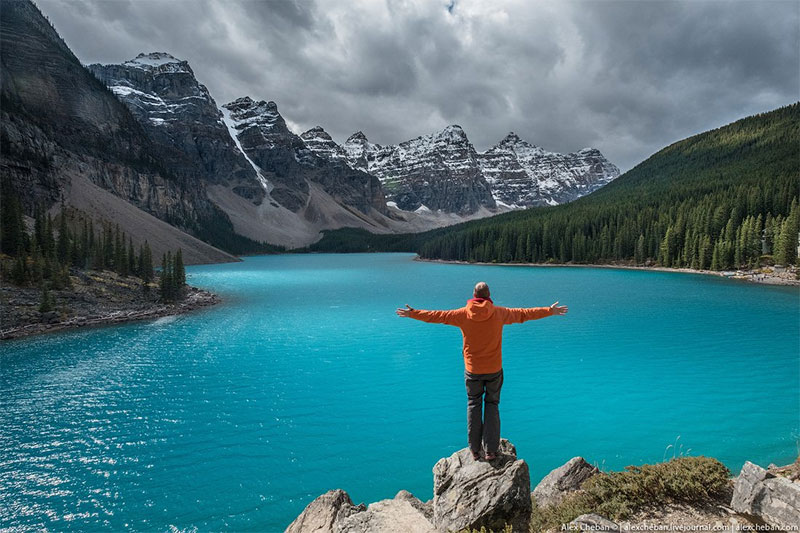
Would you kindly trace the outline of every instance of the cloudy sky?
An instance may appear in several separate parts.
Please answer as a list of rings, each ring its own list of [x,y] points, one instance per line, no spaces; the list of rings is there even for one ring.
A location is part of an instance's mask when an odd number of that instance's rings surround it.
[[[207,86],[219,105],[241,96],[274,101],[296,133],[320,124],[339,142],[361,129],[373,143],[395,143],[459,123],[478,150],[485,150],[511,131],[548,150],[568,152],[592,145],[625,171],[661,148],[684,137],[800,99],[800,1],[666,1],[398,0],[264,0],[35,0],[82,62],[122,62],[142,52],[165,51],[189,61],[198,79]]]

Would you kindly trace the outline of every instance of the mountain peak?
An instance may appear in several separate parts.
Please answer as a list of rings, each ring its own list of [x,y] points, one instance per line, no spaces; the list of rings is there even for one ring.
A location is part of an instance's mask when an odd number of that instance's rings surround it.
[[[443,129],[441,133],[445,134],[466,135],[463,129],[460,125],[455,124],[449,125]]]
[[[268,102],[263,100],[255,101],[248,96],[244,96],[221,106],[233,113],[238,112],[243,112],[247,111],[249,114],[270,116],[274,119],[280,117],[276,103],[273,100]]]
[[[363,132],[359,130],[351,135],[346,141],[346,143],[355,143],[353,142],[364,143],[369,141]]]
[[[148,53],[140,53],[133,59],[124,62],[123,65],[131,67],[135,67],[150,70],[166,70],[172,72],[180,70],[185,70],[191,72],[187,62],[183,60],[176,58],[170,54],[165,52],[152,52]]]
[[[326,132],[322,126],[317,125],[303,133],[299,136],[304,140],[317,139],[327,141],[332,141],[331,136]]]
[[[469,143],[466,133],[460,125],[453,124],[446,127],[438,133],[434,134],[433,138],[436,139],[445,140],[449,142],[462,143]]]

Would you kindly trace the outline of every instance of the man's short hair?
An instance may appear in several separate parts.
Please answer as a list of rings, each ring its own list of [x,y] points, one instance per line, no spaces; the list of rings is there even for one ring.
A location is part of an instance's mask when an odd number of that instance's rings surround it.
[[[490,297],[490,293],[489,286],[484,282],[479,282],[475,285],[474,292],[474,297],[479,298],[484,298],[486,299]]]

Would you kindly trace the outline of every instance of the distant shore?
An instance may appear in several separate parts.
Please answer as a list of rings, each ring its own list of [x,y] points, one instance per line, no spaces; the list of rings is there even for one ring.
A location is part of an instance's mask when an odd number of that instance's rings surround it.
[[[185,296],[180,302],[165,303],[158,301],[158,289],[154,283],[148,292],[144,291],[141,281],[131,277],[122,277],[109,272],[92,272],[72,277],[74,288],[51,292],[55,302],[54,309],[43,313],[38,310],[41,294],[39,289],[23,288],[6,285],[0,287],[0,305],[3,311],[0,321],[0,340],[14,339],[52,332],[124,323],[183,314],[198,309],[218,304],[221,300],[216,294],[194,287],[187,287]]]
[[[492,266],[546,267],[570,267],[619,269],[702,274],[755,283],[786,286],[800,286],[800,281],[796,277],[794,267],[790,267],[778,273],[771,267],[753,270],[719,271],[693,269],[689,268],[673,268],[654,266],[640,266],[620,264],[584,264],[562,263],[533,263],[485,262],[451,261],[435,259],[426,259],[416,256],[415,261],[446,264]]]

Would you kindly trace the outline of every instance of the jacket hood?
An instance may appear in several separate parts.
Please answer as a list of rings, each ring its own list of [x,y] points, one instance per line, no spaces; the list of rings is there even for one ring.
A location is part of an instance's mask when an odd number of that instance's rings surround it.
[[[479,322],[487,320],[493,315],[494,311],[493,303],[490,299],[474,298],[467,301],[466,310],[466,314],[468,319]]]

